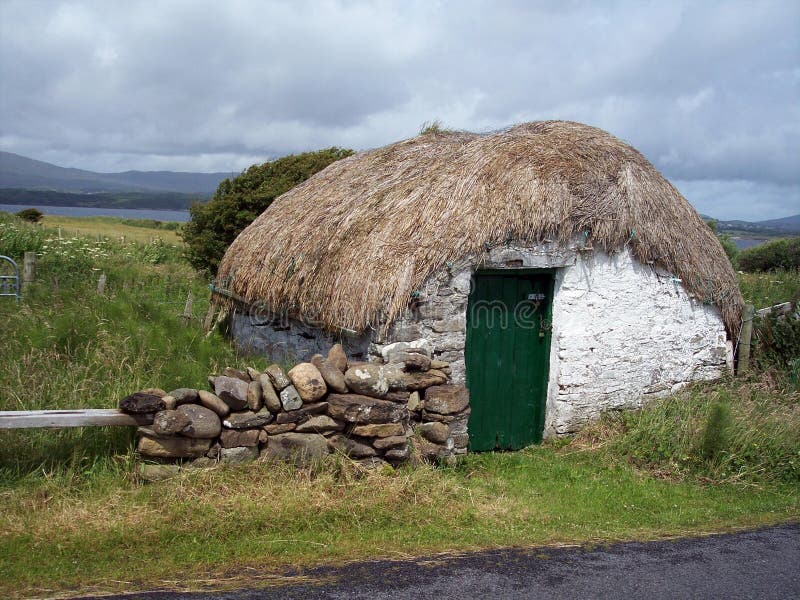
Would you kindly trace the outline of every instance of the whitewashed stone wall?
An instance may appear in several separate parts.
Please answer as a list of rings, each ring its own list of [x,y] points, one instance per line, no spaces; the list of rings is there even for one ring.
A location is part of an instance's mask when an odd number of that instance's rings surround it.
[[[249,315],[235,315],[231,331],[240,344],[280,359],[281,351],[291,359],[304,360],[335,342],[342,342],[353,357],[369,356],[379,362],[382,348],[391,342],[425,339],[432,343],[435,358],[451,363],[453,383],[465,383],[465,360],[466,314],[472,274],[479,268],[556,268],[550,367],[544,436],[573,432],[605,410],[637,407],[649,398],[670,394],[692,381],[718,378],[732,368],[732,352],[718,308],[691,299],[678,280],[669,274],[638,263],[627,250],[612,256],[586,248],[578,241],[566,248],[546,243],[530,249],[512,245],[493,248],[481,257],[468,257],[435,273],[416,294],[408,310],[385,332],[377,330],[358,337],[324,335],[310,327],[293,321],[283,328],[254,324]]]

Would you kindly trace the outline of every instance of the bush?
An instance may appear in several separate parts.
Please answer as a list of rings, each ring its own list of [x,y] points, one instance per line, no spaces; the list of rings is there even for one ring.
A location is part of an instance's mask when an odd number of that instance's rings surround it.
[[[756,365],[761,370],[773,367],[788,374],[791,380],[796,384],[800,373],[800,319],[796,312],[787,315],[769,314],[763,317],[756,317],[754,321],[754,345],[753,354]]]
[[[736,266],[739,249],[737,248],[730,235],[726,233],[720,233],[718,230],[718,223],[713,219],[706,222],[709,227],[710,227],[717,237],[732,265]]]
[[[297,185],[334,162],[352,154],[353,150],[333,148],[283,157],[271,162],[252,166],[235,178],[222,180],[210,202],[196,203],[190,208],[190,221],[183,227],[181,234],[188,248],[186,257],[197,270],[214,274],[225,251],[239,233],[268,207],[274,199]]]
[[[800,269],[800,237],[786,239],[780,239],[744,250],[738,255],[738,266],[741,270],[753,272],[758,271],[767,271]]]
[[[16,213],[16,217],[17,216],[22,219],[34,223],[38,223],[45,216],[42,212],[35,208],[27,208]]]

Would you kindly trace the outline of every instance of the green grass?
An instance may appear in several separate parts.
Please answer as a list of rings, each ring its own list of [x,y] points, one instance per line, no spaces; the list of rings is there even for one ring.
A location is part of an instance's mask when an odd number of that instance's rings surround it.
[[[1,431],[0,436],[0,593],[4,595],[51,595],[70,591],[103,591],[233,585],[258,573],[275,574],[288,567],[513,545],[589,543],[693,534],[785,522],[800,517],[798,467],[799,393],[776,374],[696,386],[671,399],[652,403],[640,411],[606,418],[577,437],[514,453],[470,455],[457,468],[426,468],[367,474],[345,459],[333,458],[312,470],[257,463],[241,467],[183,471],[176,479],[145,485],[137,479],[132,430],[121,428]],[[181,259],[181,247],[162,242],[128,243],[93,236],[57,239],[52,231],[0,215],[0,252],[19,258],[26,249],[39,252],[37,280],[18,308],[11,299],[0,304],[5,344],[0,369],[0,410],[115,406],[121,396],[144,387],[205,386],[206,375],[226,365],[265,367],[264,360],[241,356],[217,333],[207,339],[198,326],[207,308],[207,285]],[[743,290],[768,304],[787,299],[799,277],[791,273],[743,277]],[[195,317],[187,328],[177,319],[189,290],[195,292]],[[107,274],[106,294],[95,293],[99,272]]]
[[[758,309],[789,301],[800,301],[800,271],[792,271],[782,270],[780,271],[753,273],[739,272],[739,283],[745,302],[753,304]]]
[[[126,219],[114,217],[75,217],[52,215],[46,215],[42,221],[42,226],[55,230],[61,227],[63,236],[86,236],[95,238],[99,235],[117,240],[124,236],[126,240],[147,243],[153,240],[160,240],[167,244],[182,245],[182,241],[178,234],[180,227],[179,223],[142,219]]]

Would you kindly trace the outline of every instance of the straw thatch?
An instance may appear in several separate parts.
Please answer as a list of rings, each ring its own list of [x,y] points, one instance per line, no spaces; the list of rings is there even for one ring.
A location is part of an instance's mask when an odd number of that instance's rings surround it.
[[[611,254],[627,246],[641,263],[659,266],[680,278],[694,296],[719,306],[730,335],[738,332],[742,301],[735,275],[717,238],[681,194],[636,150],[602,130],[574,122],[548,121],[523,124],[488,136],[459,132],[433,132],[340,160],[280,197],[237,237],[222,260],[216,284],[249,302],[263,303],[272,310],[311,315],[328,326],[362,330],[377,323],[391,322],[406,306],[411,295],[430,275],[450,262],[470,256],[480,259],[488,247],[512,240],[526,245],[553,239],[565,243],[587,232],[593,247]]]

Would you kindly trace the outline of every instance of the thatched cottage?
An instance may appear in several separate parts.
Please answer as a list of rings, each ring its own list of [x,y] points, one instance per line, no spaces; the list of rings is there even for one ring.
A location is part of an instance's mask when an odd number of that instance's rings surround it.
[[[638,406],[647,399],[668,394],[693,381],[718,378],[732,366],[732,341],[738,333],[742,303],[734,272],[716,237],[686,200],[638,151],[602,130],[574,122],[551,121],[522,124],[497,133],[433,132],[340,160],[281,197],[240,234],[223,258],[214,288],[216,301],[232,306],[231,333],[241,345],[276,356],[304,359],[339,340],[351,355],[377,361],[388,344],[407,341],[451,364],[453,380],[466,382],[470,392],[470,446],[474,449],[523,446],[549,435],[574,431],[604,410]]]

